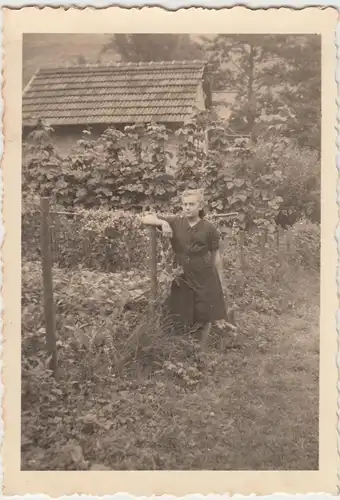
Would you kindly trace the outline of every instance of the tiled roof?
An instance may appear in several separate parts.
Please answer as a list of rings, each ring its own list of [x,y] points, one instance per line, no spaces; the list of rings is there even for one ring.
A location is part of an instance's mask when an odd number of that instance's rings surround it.
[[[33,78],[24,91],[22,107],[23,125],[35,125],[39,118],[51,125],[59,125],[107,123],[107,124],[144,123],[155,121],[166,123],[185,121],[192,113],[196,104],[198,84],[202,81],[205,65],[205,61],[181,62],[168,62],[134,63],[119,63],[107,65],[88,65],[41,69]]]

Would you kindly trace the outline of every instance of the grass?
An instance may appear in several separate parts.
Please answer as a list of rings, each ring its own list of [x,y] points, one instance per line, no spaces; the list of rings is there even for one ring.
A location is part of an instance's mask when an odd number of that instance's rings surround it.
[[[41,291],[39,273],[35,275],[32,268],[39,270],[39,265],[30,265],[24,274],[23,339],[25,357],[31,361],[30,369],[24,361],[22,408],[22,468],[37,470],[111,469],[272,470],[314,470],[318,468],[319,269],[296,264],[292,255],[279,265],[274,249],[267,256],[265,269],[254,254],[245,275],[248,280],[240,286],[242,275],[236,268],[227,271],[229,295],[235,305],[239,335],[229,338],[225,350],[220,350],[216,333],[203,353],[193,338],[169,337],[163,333],[158,319],[148,320],[142,307],[140,312],[132,310],[113,316],[111,305],[105,309],[106,296],[114,300],[112,276],[105,278],[104,274],[75,271],[55,270],[55,280],[60,320],[59,326],[60,372],[58,380],[54,382],[46,370],[42,331],[37,332],[33,325],[41,325],[40,306]],[[91,296],[99,301],[89,309],[85,290],[91,281]],[[87,320],[92,324],[81,329],[78,324]],[[78,323],[74,319],[79,311],[82,315]]]

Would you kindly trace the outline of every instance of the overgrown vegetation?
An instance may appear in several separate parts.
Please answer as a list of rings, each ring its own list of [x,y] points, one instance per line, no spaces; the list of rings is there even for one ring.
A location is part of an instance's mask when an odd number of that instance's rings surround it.
[[[32,470],[143,469],[315,469],[318,465],[318,321],[320,228],[312,220],[313,211],[318,205],[319,190],[316,158],[311,153],[303,155],[295,143],[288,140],[274,143],[259,140],[250,150],[245,141],[230,145],[225,127],[215,128],[208,156],[192,142],[202,134],[198,123],[186,125],[180,132],[185,138],[177,159],[180,169],[176,176],[166,172],[166,129],[155,125],[146,128],[132,127],[123,133],[110,129],[96,142],[87,133],[72,156],[63,159],[56,151],[50,129],[43,127],[34,133],[23,168],[23,253],[22,342],[22,468]],[[213,331],[209,346],[202,352],[194,332],[185,337],[170,335],[167,320],[166,296],[172,276],[169,246],[159,245],[159,297],[156,311],[149,317],[148,232],[139,225],[135,212],[152,208],[176,209],[178,191],[185,186],[203,182],[214,212],[236,210],[238,214],[232,227],[220,224],[228,300],[236,317],[238,335],[227,335],[221,344],[221,331]],[[50,195],[54,209],[62,214],[51,216],[54,259],[53,279],[55,292],[59,358],[57,379],[49,372],[44,335],[42,285],[39,243],[39,199],[41,195]],[[298,220],[286,231],[278,249],[274,221],[288,208],[288,221]],[[246,268],[239,268],[240,252],[235,236],[240,228],[247,229],[243,248]],[[259,232],[251,229],[269,230],[264,257],[260,252]],[[148,138],[150,158],[140,149],[141,137]]]
[[[150,318],[146,314],[148,303],[148,279],[143,271],[109,273],[79,269],[54,268],[54,282],[57,313],[59,372],[56,381],[48,370],[44,336],[40,262],[23,262],[22,335],[22,468],[27,469],[181,469],[312,469],[317,467],[318,345],[319,228],[305,221],[289,230],[291,246],[287,248],[283,241],[279,252],[274,239],[269,239],[265,263],[260,259],[255,236],[247,242],[246,253],[247,270],[242,272],[237,263],[237,249],[230,239],[223,249],[228,298],[234,309],[239,329],[238,336],[227,336],[224,350],[220,350],[220,333],[215,331],[206,350],[202,352],[193,334],[187,337],[171,336],[160,310]]]
[[[72,156],[62,159],[53,145],[53,136],[43,127],[35,132],[23,166],[23,205],[22,430],[22,468],[27,469],[239,469],[315,469],[318,465],[318,317],[320,232],[315,211],[319,205],[319,190],[316,158],[311,152],[304,155],[294,142],[287,140],[275,143],[259,141],[250,149],[244,139],[231,146],[225,127],[215,128],[208,156],[194,142],[202,132],[198,122],[188,124],[179,132],[185,137],[178,156],[179,173],[175,176],[167,172],[166,130],[159,126],[129,128],[123,133],[110,129],[96,142],[87,133]],[[228,299],[236,316],[238,335],[226,337],[221,345],[221,331],[214,331],[207,349],[201,351],[194,332],[186,337],[170,336],[167,322],[166,296],[172,276],[169,247],[160,246],[159,261],[160,286],[157,313],[149,316],[148,242],[147,231],[138,224],[136,212],[153,208],[176,209],[178,191],[187,185],[203,184],[214,212],[238,211],[233,226],[219,225],[223,236],[223,253]],[[39,260],[39,198],[42,194],[50,196],[55,210],[62,213],[51,217],[55,264],[53,272],[57,317],[59,367],[57,380],[49,372],[44,337],[41,267]],[[278,249],[274,222],[285,209],[289,223],[296,221],[287,231]],[[246,229],[244,247],[246,268],[238,268],[240,253],[235,237],[240,228]],[[269,230],[265,256],[260,255],[259,233],[251,229]],[[142,136],[148,145],[149,158],[140,148]]]
[[[211,209],[216,212],[236,211],[238,215],[232,219],[235,226],[243,228],[254,226],[268,229],[273,232],[279,215],[285,214],[285,220],[291,223],[302,217],[312,215],[318,222],[320,185],[317,158],[312,152],[301,150],[292,140],[272,137],[271,143],[266,138],[253,144],[245,137],[230,137],[227,126],[215,120],[208,114],[199,114],[176,132],[181,140],[177,157],[177,168],[174,173],[169,168],[168,130],[162,125],[136,126],[126,127],[124,132],[114,129],[107,129],[97,140],[92,140],[90,132],[85,130],[84,137],[70,156],[66,158],[62,157],[53,143],[53,131],[42,123],[31,135],[25,153],[23,169],[24,197],[35,193],[50,197],[65,208],[77,207],[110,209],[115,208],[137,211],[153,208],[167,210],[178,206],[180,192],[187,187],[204,187]],[[202,146],[207,128],[210,130],[209,149],[206,154]]]
[[[318,468],[318,400],[320,221],[319,39],[301,36],[299,48],[294,37],[271,36],[221,35],[207,41],[208,59],[213,69],[212,88],[237,91],[230,122],[218,120],[214,112],[196,114],[177,131],[179,142],[174,173],[166,126],[155,124],[129,126],[122,130],[109,128],[96,140],[88,128],[70,155],[65,158],[54,144],[52,128],[41,122],[28,138],[23,160],[22,282],[22,468],[32,470],[144,469],[246,469],[250,470],[311,469]],[[172,335],[168,327],[166,296],[173,273],[169,247],[158,235],[159,297],[152,316],[149,312],[148,231],[140,226],[135,214],[150,210],[177,210],[182,188],[203,186],[213,213],[237,212],[235,217],[218,222],[221,233],[227,300],[236,319],[237,335],[214,330],[207,348],[202,351],[193,332],[186,336]],[[51,228],[54,260],[53,276],[58,336],[58,373],[55,379],[50,371],[45,346],[39,236],[39,196],[50,196],[52,204]],[[125,53],[118,47],[124,39],[105,40],[109,50],[113,43],[123,59],[156,60],[154,44],[149,43],[152,36],[121,35],[130,43]],[[168,42],[173,54],[196,51],[192,38],[175,39],[169,34]],[[244,229],[243,264],[236,235]],[[284,227],[278,246],[277,223]],[[204,149],[206,133],[210,136],[208,152]],[[261,234],[265,228],[268,237],[265,247]],[[285,68],[284,85],[281,68]]]

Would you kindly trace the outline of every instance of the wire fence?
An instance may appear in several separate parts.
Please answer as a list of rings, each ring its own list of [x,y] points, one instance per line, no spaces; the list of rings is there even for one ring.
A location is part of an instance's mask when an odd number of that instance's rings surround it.
[[[56,211],[49,205],[47,221],[52,263],[63,268],[69,268],[82,267],[94,270],[112,272],[131,269],[140,266],[141,261],[145,259],[145,251],[146,247],[150,248],[147,238],[134,228],[127,229],[107,227],[101,231],[82,230],[87,221],[83,214],[69,211]],[[225,245],[234,251],[237,249],[237,257],[242,267],[247,267],[247,250],[252,246],[252,252],[256,251],[262,259],[265,259],[268,245],[276,245],[277,250],[290,248],[289,231],[285,231],[278,226],[276,232],[271,234],[264,230],[257,230],[256,233],[248,231],[240,231],[235,233],[230,226],[225,226],[222,221],[234,214],[209,214],[213,221],[219,228]],[[37,261],[41,259],[41,243],[40,239],[42,210],[35,212],[25,213],[22,218],[22,257],[28,261]]]
[[[57,368],[56,326],[55,307],[53,292],[53,267],[56,265],[70,268],[79,266],[102,271],[114,272],[118,269],[132,269],[139,266],[144,258],[143,264],[147,266],[150,280],[150,304],[151,308],[157,296],[158,282],[158,272],[157,265],[160,253],[156,228],[152,227],[145,230],[142,236],[138,234],[129,234],[110,228],[101,235],[81,232],[81,227],[85,222],[83,217],[76,213],[63,211],[54,211],[48,198],[40,198],[40,210],[36,213],[26,213],[23,218],[22,235],[22,256],[27,261],[34,261],[41,260],[45,324],[47,348],[50,355],[50,367],[55,373]],[[266,253],[270,245],[278,251],[279,259],[283,258],[291,244],[289,233],[278,228],[276,233],[269,235],[267,231],[260,231],[254,236],[241,231],[236,234],[229,228],[224,228],[225,243],[232,248],[240,269],[245,271],[247,267],[247,255],[251,252],[257,252],[261,262],[265,265]],[[218,221],[232,214],[216,214],[215,219],[217,226]]]

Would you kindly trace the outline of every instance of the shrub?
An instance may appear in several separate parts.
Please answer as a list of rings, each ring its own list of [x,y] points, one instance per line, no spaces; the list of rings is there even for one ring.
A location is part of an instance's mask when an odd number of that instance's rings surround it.
[[[90,381],[105,380],[124,371],[158,369],[167,360],[171,359],[175,352],[180,353],[179,359],[186,359],[186,355],[195,353],[189,341],[183,343],[183,339],[177,338],[169,340],[167,333],[169,323],[163,307],[169,283],[160,283],[160,293],[151,316],[147,314],[150,301],[150,284],[148,276],[138,270],[112,274],[81,270],[67,271],[55,267],[53,271],[54,298],[56,306],[56,326],[59,355],[59,364],[66,377],[72,378],[72,373],[77,369],[76,381],[83,383]],[[29,370],[34,367],[40,370],[47,366],[43,322],[42,278],[40,263],[23,262],[22,271],[22,350],[23,360],[31,359]],[[35,377],[35,371],[30,374]]]
[[[315,223],[320,223],[321,189],[321,168],[317,153],[307,148],[302,149],[293,143],[288,143],[287,148],[282,153],[278,159],[278,168],[284,172],[284,176],[281,183],[277,186],[276,193],[283,198],[283,202],[280,207],[280,211],[278,220],[286,225],[290,225],[302,218],[307,219]]]
[[[310,280],[315,281],[315,274],[319,272],[320,264],[320,226],[307,220],[303,220],[295,224],[290,228],[281,232],[279,246],[275,235],[269,234],[261,257],[260,249],[261,245],[260,240],[262,236],[258,233],[246,234],[244,247],[245,263],[245,269],[241,268],[239,264],[239,249],[234,240],[227,238],[223,246],[223,257],[225,268],[225,279],[230,306],[238,310],[242,309],[244,314],[247,310],[252,315],[255,310],[257,313],[276,314],[280,315],[288,308],[292,307],[292,301],[297,283],[303,279],[307,287]],[[244,328],[248,328],[245,323]]]
[[[149,248],[148,239],[148,231],[140,222],[135,214],[121,211],[109,211],[101,209],[83,210],[75,210],[69,213],[75,215],[65,215],[65,208],[58,214],[52,212],[58,212],[61,208],[53,206],[51,210],[51,244],[54,263],[64,267],[72,267],[83,266],[88,268],[112,272],[120,270],[146,266]],[[40,260],[40,211],[36,208],[30,211],[26,209],[22,215],[22,254],[26,260]]]
[[[112,272],[127,269],[140,268],[146,268],[150,255],[149,232],[148,228],[141,224],[139,219],[138,214],[120,210],[108,211],[101,208],[95,209],[76,209],[70,213],[75,215],[65,215],[65,209],[55,206],[51,206],[51,244],[54,263],[59,266],[72,268],[80,266],[95,270]],[[26,203],[22,216],[22,254],[25,259],[34,261],[40,259],[40,217],[38,199],[30,200],[30,209]],[[170,243],[162,238],[158,231],[158,257],[164,267],[164,258],[167,262],[166,267],[169,271]],[[227,231],[219,220],[219,225],[222,235]],[[59,210],[62,215],[52,215]]]
[[[157,371],[165,376],[171,374],[192,386],[198,381],[195,369],[191,381],[187,367],[177,363],[200,363],[200,352],[190,338],[168,336],[168,320],[164,303],[172,278],[169,254],[166,247],[160,254],[159,285],[159,295],[152,317],[147,314],[150,298],[150,283],[146,268],[114,273],[101,272],[82,269],[63,269],[55,266],[53,270],[53,281],[56,310],[59,364],[67,383],[83,384],[109,381],[114,376],[122,374]],[[230,308],[234,310],[238,322],[238,311],[242,311],[243,323],[239,326],[245,334],[248,330],[254,335],[253,323],[259,321],[258,314],[279,315],[291,307],[297,284],[302,276],[307,286],[314,269],[318,273],[320,240],[319,227],[306,221],[297,224],[285,233],[290,244],[287,248],[283,240],[279,250],[273,237],[269,236],[264,258],[260,257],[258,235],[248,235],[245,244],[246,269],[239,268],[238,249],[234,238],[226,239],[222,248],[227,296]],[[44,370],[44,384],[48,387],[50,376],[47,367],[47,357],[45,349],[41,263],[24,261],[22,268],[22,353],[24,365],[23,394],[30,398],[41,398],[36,385]],[[259,325],[256,335],[258,341],[270,334]],[[76,386],[69,387],[71,392],[75,390]]]
[[[288,234],[292,242],[291,258],[294,259],[297,264],[302,266],[307,269],[313,269],[318,270],[320,266],[321,234],[320,225],[312,222],[307,219],[302,219],[295,223],[292,227],[288,229]]]
[[[61,158],[53,144],[53,137],[28,147],[23,166],[23,185],[25,190],[52,197],[65,207],[72,210],[76,207],[131,210],[152,209],[168,210],[178,205],[180,192],[187,187],[203,187],[212,209],[218,212],[237,211],[234,221],[241,228],[253,223],[259,227],[268,226],[271,230],[282,201],[275,191],[282,174],[272,160],[269,153],[265,157],[261,151],[262,145],[249,144],[247,138],[231,138],[225,123],[215,122],[210,118],[199,115],[176,132],[180,139],[177,160],[177,169],[175,174],[168,169],[168,149],[169,132],[163,125],[151,124],[147,126],[137,125],[125,128],[124,133],[113,129],[106,130],[98,140],[93,140],[87,131],[74,152],[67,158]],[[209,149],[207,153],[202,149],[206,128],[209,127]],[[276,144],[277,156],[285,145]],[[32,133],[37,134],[40,140],[41,130]]]
[[[190,336],[170,336],[161,306],[172,274],[160,274],[160,295],[154,314],[147,315],[149,300],[149,276],[141,269],[111,273],[80,269],[63,269],[54,265],[53,278],[57,317],[57,340],[59,363],[58,379],[54,379],[48,369],[44,330],[41,263],[23,261],[22,278],[22,467],[36,470],[40,469],[83,470],[89,469],[91,460],[129,468],[129,457],[139,457],[134,467],[146,468],[154,465],[146,465],[139,453],[139,449],[153,448],[159,442],[158,438],[150,441],[145,436],[146,427],[173,429],[172,404],[181,395],[191,398],[184,409],[189,413],[184,428],[206,400],[199,397],[200,390],[210,393],[201,382],[213,381],[215,372],[221,360],[228,371],[233,354],[218,353],[210,348],[203,352]],[[305,259],[308,254],[314,259],[318,257],[319,227],[306,222],[295,225],[290,231],[291,245],[287,248],[282,240],[278,251],[274,237],[269,235],[264,260],[259,253],[259,234],[247,234],[244,248],[247,266],[245,270],[239,268],[237,244],[233,235],[225,238],[222,250],[224,260],[228,300],[236,314],[237,324],[242,335],[241,345],[249,346],[254,355],[273,341],[276,326],[280,326],[280,314],[291,311],[301,303],[308,307],[302,292],[315,285],[317,272],[310,268],[312,262]],[[235,377],[245,359],[242,350],[234,363]],[[162,263],[168,261],[167,247],[160,246]],[[117,454],[112,452],[112,435],[122,450]],[[90,435],[100,439],[101,451],[96,450],[94,441],[89,442]],[[132,448],[126,449],[126,435],[134,435]],[[167,468],[173,463],[164,461],[160,465]],[[140,425],[148,416],[148,426]],[[163,412],[169,411],[169,419],[164,418]],[[163,448],[170,449],[166,440]],[[169,460],[175,460],[170,452]]]

